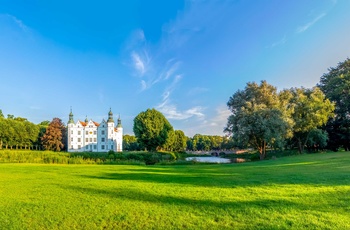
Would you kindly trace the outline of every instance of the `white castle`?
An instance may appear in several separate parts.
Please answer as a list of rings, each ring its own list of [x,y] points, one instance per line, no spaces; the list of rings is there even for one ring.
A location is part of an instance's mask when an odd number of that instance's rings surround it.
[[[123,130],[120,117],[118,118],[118,122],[116,127],[113,118],[113,114],[111,109],[108,114],[108,118],[107,122],[103,119],[100,124],[91,120],[90,121],[86,118],[84,122],[78,120],[75,124],[73,117],[72,109],[69,115],[68,128],[68,148],[68,152],[82,152],[86,151],[93,152],[107,152],[111,150],[121,152],[122,150]]]

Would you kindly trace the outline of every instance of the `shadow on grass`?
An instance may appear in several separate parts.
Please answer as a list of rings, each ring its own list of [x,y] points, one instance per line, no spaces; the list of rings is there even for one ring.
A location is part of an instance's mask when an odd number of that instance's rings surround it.
[[[157,205],[170,205],[171,207],[175,206],[184,210],[195,210],[199,213],[208,213],[207,219],[213,219],[217,222],[220,222],[220,213],[224,213],[232,218],[240,220],[240,216],[250,215],[263,216],[270,212],[274,213],[273,218],[282,218],[292,210],[296,211],[297,213],[317,216],[316,212],[328,213],[331,206],[335,206],[339,209],[339,205],[330,200],[327,205],[315,202],[312,204],[305,203],[302,199],[291,201],[283,197],[276,199],[263,199],[235,200],[210,200],[198,198],[193,198],[165,195],[160,195],[153,193],[143,192],[139,190],[126,188],[120,188],[117,190],[110,190],[94,188],[90,188],[75,186],[64,186],[60,185],[64,188],[75,192],[87,194],[94,196],[103,196],[114,200],[116,199],[124,201],[151,203]],[[308,224],[308,220],[304,219],[305,223],[300,223],[300,219],[293,220],[296,222],[286,220],[285,222],[287,227],[291,227],[298,224],[298,228],[310,227],[310,221]],[[266,221],[263,223],[258,222],[247,223],[247,226],[258,226],[267,229],[275,229],[275,226],[271,225]],[[327,192],[326,196],[337,196],[332,192]],[[332,226],[332,220],[325,219],[325,221]],[[225,223],[216,223],[219,225],[225,226]],[[312,193],[310,196],[314,196]],[[260,217],[254,217],[255,219]]]
[[[102,173],[98,175],[81,175],[81,177],[93,179],[131,181],[135,181],[159,183],[168,183],[209,187],[231,187],[254,186],[277,184],[287,184],[328,185],[346,185],[350,184],[350,169],[345,167],[339,167],[339,164],[336,170],[330,163],[327,168],[321,164],[317,167],[313,164],[300,164],[300,165],[280,167],[255,167],[251,166],[243,167],[211,166],[203,166],[199,165],[195,166],[178,168],[176,167],[167,168],[159,167],[135,168],[124,169],[119,172],[106,173]]]

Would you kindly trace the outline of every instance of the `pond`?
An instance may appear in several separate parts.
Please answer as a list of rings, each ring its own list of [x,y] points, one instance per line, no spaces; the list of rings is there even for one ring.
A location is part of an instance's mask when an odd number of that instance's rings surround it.
[[[208,163],[231,163],[230,159],[228,159],[217,157],[188,157],[187,156],[186,161],[194,161]]]

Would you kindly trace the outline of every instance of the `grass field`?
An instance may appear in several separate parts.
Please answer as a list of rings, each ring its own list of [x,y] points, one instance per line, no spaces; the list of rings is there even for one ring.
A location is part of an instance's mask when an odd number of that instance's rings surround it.
[[[273,160],[240,164],[216,165],[147,166],[81,165],[7,164],[0,164],[0,229],[170,229],[350,229],[350,152],[345,152],[316,154],[287,157]]]

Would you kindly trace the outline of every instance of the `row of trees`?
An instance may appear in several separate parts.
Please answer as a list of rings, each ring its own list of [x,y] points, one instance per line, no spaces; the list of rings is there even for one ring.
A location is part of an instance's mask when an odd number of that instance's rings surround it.
[[[322,148],[326,147],[336,150],[341,147],[348,150],[350,146],[350,77],[350,60],[343,61],[335,68],[331,68],[328,73],[323,75],[319,84],[311,89],[299,88],[286,89],[278,92],[276,88],[263,80],[260,84],[254,83],[248,83],[244,90],[238,90],[229,100],[227,104],[232,113],[229,118],[225,131],[232,136],[235,146],[240,146],[242,147],[251,146],[255,148],[259,151],[261,160],[265,158],[267,147],[276,148],[297,147],[300,153],[304,151],[304,147],[313,148]]]
[[[231,138],[225,136],[211,135],[207,135],[195,134],[192,138],[188,137],[183,138],[185,136],[182,131],[178,130],[174,130],[177,136],[173,145],[163,145],[160,149],[172,151],[179,151],[179,152],[187,150],[192,151],[200,151],[219,150],[230,149],[234,148],[234,144]],[[136,137],[132,135],[123,135],[123,146],[124,150],[129,151],[135,151],[144,150],[145,148],[138,142]]]
[[[30,123],[26,118],[18,117],[13,116],[15,115],[8,114],[6,119],[4,116],[1,109],[0,111],[0,150],[4,147],[7,149],[14,149],[12,148],[21,149],[43,149],[59,151],[64,148],[64,139],[65,127],[61,120],[57,118],[53,119],[51,123],[48,121],[44,121],[38,124]],[[56,129],[58,125],[60,128]]]
[[[333,116],[334,106],[325,96],[319,88],[315,87],[312,89],[298,88],[294,88],[277,92],[276,87],[269,85],[266,81],[262,81],[260,85],[256,83],[248,83],[244,90],[239,90],[232,96],[227,104],[232,113],[228,120],[227,126],[225,131],[232,135],[234,141],[237,146],[250,146],[254,147],[259,151],[261,160],[265,158],[267,147],[279,148],[283,148],[286,144],[295,142],[300,152],[302,152],[309,139],[310,133],[325,124],[329,118]],[[322,135],[322,132],[313,132]]]

